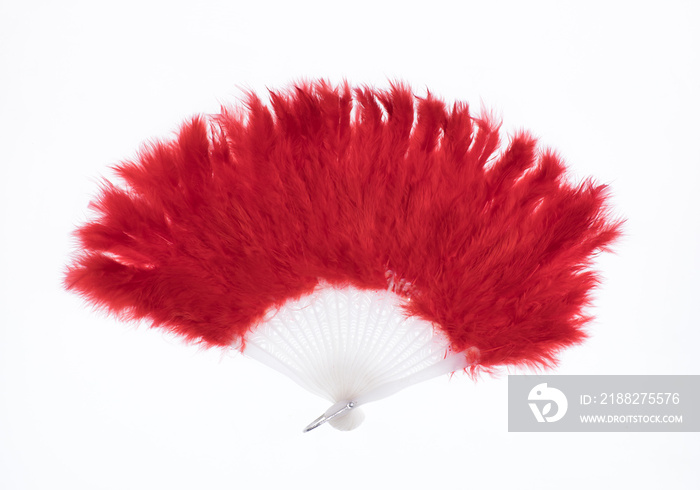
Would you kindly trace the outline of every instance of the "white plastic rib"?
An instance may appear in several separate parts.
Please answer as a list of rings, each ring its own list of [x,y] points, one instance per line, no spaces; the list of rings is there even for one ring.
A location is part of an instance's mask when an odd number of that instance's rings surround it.
[[[428,322],[416,317],[407,317],[401,305],[403,299],[391,291],[361,290],[350,287],[339,288],[320,286],[311,294],[294,301],[287,302],[284,306],[268,314],[266,318],[246,336],[244,354],[263,363],[287,376],[309,391],[336,403],[354,401],[356,406],[389,396],[413,384],[467,367],[466,355],[451,353],[448,339]],[[331,422],[335,427],[347,430],[355,427],[362,418],[355,407],[350,413]]]

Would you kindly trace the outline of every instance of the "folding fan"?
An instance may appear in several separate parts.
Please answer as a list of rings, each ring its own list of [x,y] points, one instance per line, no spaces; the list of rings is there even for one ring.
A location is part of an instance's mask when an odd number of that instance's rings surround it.
[[[553,365],[558,350],[583,341],[590,293],[597,283],[591,260],[619,235],[620,223],[609,216],[606,187],[589,180],[575,185],[566,179],[563,161],[552,151],[538,149],[535,138],[519,131],[500,152],[499,126],[487,117],[474,117],[463,102],[449,106],[432,95],[417,99],[406,85],[396,83],[386,90],[317,81],[270,93],[267,105],[251,92],[242,107],[188,120],[173,140],[153,142],[134,159],[114,167],[121,183],[105,182],[92,206],[97,215],[77,230],[80,247],[66,273],[65,286],[124,320],[145,319],[190,341],[240,351],[289,376],[300,385],[333,403],[306,431],[328,421],[338,429],[351,430],[363,420],[359,407],[430,377],[463,370],[474,373],[504,365]]]

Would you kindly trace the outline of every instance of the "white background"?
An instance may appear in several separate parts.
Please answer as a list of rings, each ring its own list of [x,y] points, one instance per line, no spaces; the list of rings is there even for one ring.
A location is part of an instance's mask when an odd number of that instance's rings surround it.
[[[604,282],[597,293],[590,341],[563,354],[557,374],[700,374],[697,315],[700,230],[698,188],[700,173],[700,8],[698,2],[345,2],[75,2],[0,2],[0,227],[0,489],[438,488],[698,488],[699,433],[507,433],[507,374],[474,382],[465,376],[438,378],[366,407],[367,421],[352,434],[324,427],[305,435],[300,430],[328,405],[252,359],[192,347],[143,326],[125,325],[94,311],[61,289],[62,271],[74,246],[70,232],[87,217],[87,205],[111,165],[134,156],[140,144],[153,137],[169,137],[190,114],[217,112],[220,104],[235,102],[243,89],[279,88],[303,77],[387,86],[389,79],[404,79],[422,95],[426,88],[450,101],[466,100],[501,114],[506,132],[526,127],[565,157],[575,179],[590,175],[612,186],[616,211],[628,220],[616,253],[599,259]]]

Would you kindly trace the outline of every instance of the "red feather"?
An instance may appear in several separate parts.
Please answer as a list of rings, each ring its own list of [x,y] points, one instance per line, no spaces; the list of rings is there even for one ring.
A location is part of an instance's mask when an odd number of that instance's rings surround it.
[[[405,311],[436,324],[448,335],[454,351],[479,352],[477,367],[524,363],[550,364],[558,350],[583,340],[590,292],[598,282],[590,261],[620,234],[620,222],[611,219],[606,206],[607,188],[588,180],[578,186],[566,181],[562,160],[550,150],[538,150],[535,138],[524,132],[516,134],[500,155],[498,125],[488,118],[475,118],[463,102],[449,107],[432,95],[418,100],[405,85],[393,85],[390,90],[353,89],[346,84],[336,87],[321,81],[270,94],[270,108],[250,93],[245,108],[191,119],[182,126],[176,141],[152,143],[136,160],[115,167],[124,185],[105,184],[93,206],[99,216],[76,231],[82,250],[66,273],[65,286],[123,318],[149,320],[190,340],[227,347],[239,341],[269,309],[311,292],[320,281],[366,289],[392,289],[406,298]]]

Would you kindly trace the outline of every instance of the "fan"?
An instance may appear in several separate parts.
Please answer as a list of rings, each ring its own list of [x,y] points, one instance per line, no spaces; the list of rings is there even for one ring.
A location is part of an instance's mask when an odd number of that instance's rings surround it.
[[[574,185],[565,177],[565,166],[554,151],[538,149],[536,140],[526,132],[516,133],[499,153],[499,127],[492,119],[473,116],[464,102],[449,106],[431,94],[418,99],[406,84],[396,83],[386,90],[316,81],[269,93],[269,104],[249,92],[243,106],[188,120],[173,140],[155,142],[143,148],[136,159],[115,166],[120,183],[106,181],[91,206],[97,214],[75,232],[81,245],[66,272],[65,286],[124,320],[145,319],[192,342],[240,351],[289,376],[301,386],[331,401],[331,407],[305,429],[310,430],[326,422],[341,430],[354,429],[363,419],[360,406],[432,377],[466,369],[473,374],[503,365],[554,365],[558,350],[583,341],[590,293],[598,281],[591,261],[620,235],[620,221],[611,218],[606,187],[590,180]]]

